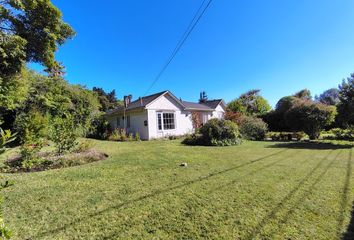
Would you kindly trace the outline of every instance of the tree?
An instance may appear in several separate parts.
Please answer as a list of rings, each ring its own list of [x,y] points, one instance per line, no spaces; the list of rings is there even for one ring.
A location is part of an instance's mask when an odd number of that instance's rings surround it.
[[[335,106],[329,106],[319,103],[314,102],[309,100],[297,99],[294,103],[292,107],[285,113],[284,119],[286,123],[292,130],[297,131],[303,131],[309,135],[310,139],[317,139],[319,136],[322,129],[327,126],[333,123],[337,112]]]
[[[55,60],[54,54],[57,50],[58,46],[64,44],[66,40],[74,37],[74,31],[69,25],[62,20],[62,15],[59,9],[54,6],[49,0],[2,0],[0,3],[0,35],[1,39],[0,44],[0,72],[1,76],[18,73],[25,62],[33,62],[40,63],[49,69],[53,69],[59,65]]]
[[[354,125],[354,73],[352,73],[350,77],[348,77],[345,81],[344,79],[342,83],[339,87],[340,93],[339,91],[339,96],[340,102],[338,105],[338,118],[341,125],[345,127],[352,126]]]
[[[101,106],[100,109],[101,111],[105,112],[108,110],[113,109],[117,107],[122,105],[121,101],[118,101],[116,97],[116,93],[114,89],[110,92],[106,92],[101,88],[97,87],[93,87],[92,91],[98,94],[98,98]]]
[[[208,99],[208,97],[205,91],[202,91],[200,94],[199,103],[203,103],[207,101]]]
[[[294,97],[304,100],[312,100],[312,98],[310,90],[306,89],[302,89],[304,90],[301,90],[293,95]]]
[[[238,98],[232,101],[228,104],[228,108],[230,111],[242,113],[248,115],[259,115],[264,114],[270,111],[271,107],[267,101],[266,99],[259,95],[260,90],[251,90],[243,94]]]
[[[332,88],[325,91],[321,94],[320,95],[315,97],[315,99],[316,101],[327,105],[331,105],[336,106],[340,101],[339,95],[340,93],[339,89],[335,88]]]

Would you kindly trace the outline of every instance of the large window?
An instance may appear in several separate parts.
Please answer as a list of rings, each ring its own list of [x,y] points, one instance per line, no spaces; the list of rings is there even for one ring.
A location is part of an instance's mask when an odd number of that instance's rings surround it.
[[[175,114],[173,113],[158,113],[157,116],[157,124],[158,130],[171,130],[175,129]]]

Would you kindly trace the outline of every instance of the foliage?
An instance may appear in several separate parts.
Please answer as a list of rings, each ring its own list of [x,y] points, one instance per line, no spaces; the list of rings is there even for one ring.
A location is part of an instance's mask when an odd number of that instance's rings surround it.
[[[241,123],[245,115],[239,112],[234,112],[227,110],[225,114],[225,119],[234,122],[238,125]]]
[[[15,140],[15,138],[16,138],[14,134],[12,134],[10,130],[3,130],[1,127],[0,130],[0,154],[4,153],[5,151],[5,145]]]
[[[304,90],[301,90],[293,95],[296,98],[298,98],[302,100],[312,100],[312,96],[310,90],[306,89],[302,89]]]
[[[0,155],[5,152],[5,145],[15,140],[15,136],[12,134],[10,130],[4,130],[0,128]],[[4,219],[2,218],[2,214],[0,214],[0,237],[2,237],[4,239],[10,239],[12,234],[10,230],[6,227],[4,223]],[[11,186],[7,180],[5,183],[0,184],[0,191],[9,186]],[[3,202],[3,198],[1,196],[0,198],[0,206],[1,206]],[[0,213],[2,213],[2,211],[0,208]]]
[[[239,126],[240,132],[243,138],[250,140],[263,140],[268,130],[268,126],[267,125],[262,119],[254,117],[244,116],[240,122]]]
[[[122,102],[117,100],[115,90],[113,90],[110,92],[106,92],[101,88],[97,87],[93,87],[93,92],[97,93],[100,104],[100,111],[101,111],[105,112],[109,110],[114,109],[120,106],[124,106]]]
[[[76,127],[72,118],[70,115],[66,115],[68,116],[63,116],[62,118],[58,117],[51,119],[49,134],[49,138],[53,141],[56,149],[56,152],[60,155],[72,151],[77,145],[77,136]]]
[[[283,143],[247,141],[242,145],[235,147],[220,148],[200,146],[192,147],[181,145],[179,141],[153,141],[125,143],[92,140],[97,150],[108,153],[110,157],[107,161],[97,162],[93,166],[86,165],[64,170],[49,171],[38,174],[8,174],[9,180],[17,180],[16,187],[6,191],[6,221],[13,227],[14,239],[119,239],[129,240],[136,239],[298,239],[330,240],[338,239],[339,234],[346,231],[346,224],[350,222],[354,193],[352,182],[353,172],[348,166],[353,163],[354,157],[350,158],[351,149],[323,144],[303,143]],[[342,191],[350,179],[350,184],[345,195]],[[343,214],[343,224],[338,227],[340,214]],[[178,166],[183,162],[189,163],[185,169]],[[349,200],[340,205],[346,195]]]
[[[343,127],[354,126],[354,72],[353,74],[345,80],[344,79],[342,83],[339,87],[340,92],[339,94],[340,102],[338,105],[338,119],[340,123]]]
[[[193,126],[193,128],[194,128],[196,132],[202,127],[202,116],[200,112],[193,111],[191,114],[191,118]]]
[[[266,138],[269,138],[274,141],[293,141],[294,139],[298,141],[302,140],[308,136],[303,132],[269,132],[266,134]]]
[[[311,101],[303,100],[298,99],[294,104],[292,108],[287,111],[284,117],[287,125],[296,131],[303,131],[308,134],[310,139],[317,139],[320,135],[321,131],[324,127],[329,125],[334,122],[336,114],[336,108],[332,106],[328,106],[320,103],[316,103]]]
[[[103,115],[98,115],[94,117],[94,118],[91,122],[91,124],[89,130],[87,134],[87,137],[97,139],[106,140],[108,137],[109,133],[111,130],[109,123],[104,117]]]
[[[243,94],[238,98],[232,101],[228,104],[228,110],[232,111],[233,112],[237,112],[248,115],[257,115],[264,114],[270,111],[271,107],[267,101],[266,99],[259,95],[260,90],[251,90]]]
[[[354,128],[352,127],[353,128],[344,129],[338,128],[334,128],[327,132],[321,134],[321,137],[322,135],[324,139],[342,140],[346,140],[353,141],[354,139]]]
[[[20,151],[24,165],[28,164],[32,164],[33,161],[36,162],[41,160],[36,157],[36,155],[42,148],[44,143],[44,139],[46,135],[46,133],[48,122],[48,117],[41,114],[37,109],[34,109],[27,114],[23,113],[17,117],[16,122],[16,128],[19,134],[20,141],[22,145],[21,146]]]
[[[64,44],[66,40],[74,36],[74,32],[70,26],[63,21],[61,12],[48,0],[23,0],[19,1],[9,0],[2,0],[0,7],[0,32],[3,37],[0,47],[0,55],[5,56],[0,58],[0,69],[6,68],[6,73],[12,73],[18,71],[21,67],[24,61],[31,62],[41,63],[45,66],[50,69],[54,67],[58,64],[54,58],[54,54],[57,50],[58,46]],[[13,56],[10,53],[15,50]]]
[[[18,36],[12,35],[8,35],[3,33],[0,28],[0,78],[7,78],[20,72],[22,68],[26,58],[25,47],[28,41]],[[0,5],[0,25],[1,27],[1,7]]]
[[[332,88],[325,91],[321,94],[320,95],[315,97],[315,99],[316,101],[327,105],[331,105],[335,106],[340,102],[339,95],[339,89],[335,88]]]
[[[205,124],[200,129],[200,135],[192,135],[186,138],[183,142],[184,144],[195,145],[223,146],[236,145],[241,143],[241,137],[237,125],[229,120],[211,119]]]
[[[109,133],[108,138],[109,141],[123,141],[121,142],[128,141],[140,141],[140,135],[138,132],[134,135],[133,133],[129,133],[124,129],[117,129],[119,128],[115,129]]]

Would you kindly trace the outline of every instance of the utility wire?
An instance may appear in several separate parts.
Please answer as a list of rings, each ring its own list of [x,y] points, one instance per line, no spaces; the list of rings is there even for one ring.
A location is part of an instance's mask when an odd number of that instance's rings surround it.
[[[201,10],[205,4],[205,2],[208,0],[204,0],[195,14],[192,20],[188,26],[188,27],[177,44],[171,55],[167,61],[163,66],[159,73],[147,90],[144,95],[146,95],[152,88],[160,78],[172,61],[181,48],[188,38],[197,25],[200,20],[203,16],[209,7],[213,0],[209,0],[207,4],[201,12]]]

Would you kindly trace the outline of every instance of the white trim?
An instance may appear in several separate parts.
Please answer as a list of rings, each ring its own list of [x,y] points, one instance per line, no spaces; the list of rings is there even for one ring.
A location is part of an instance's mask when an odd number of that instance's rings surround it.
[[[168,91],[165,92],[155,99],[146,105],[145,104],[145,109],[148,109],[149,104],[150,105],[159,99],[167,94],[168,94],[181,106],[185,109],[186,108],[173,94]]]
[[[175,111],[165,110],[159,110],[161,111],[156,111],[156,124],[157,128],[156,128],[158,133],[161,133],[175,131],[177,128],[177,120],[176,113]],[[174,124],[174,128],[172,129],[164,129],[164,124],[163,119],[164,121],[163,114],[167,113],[173,114]],[[161,114],[161,130],[159,129],[159,125],[158,120],[159,122],[158,115]]]

